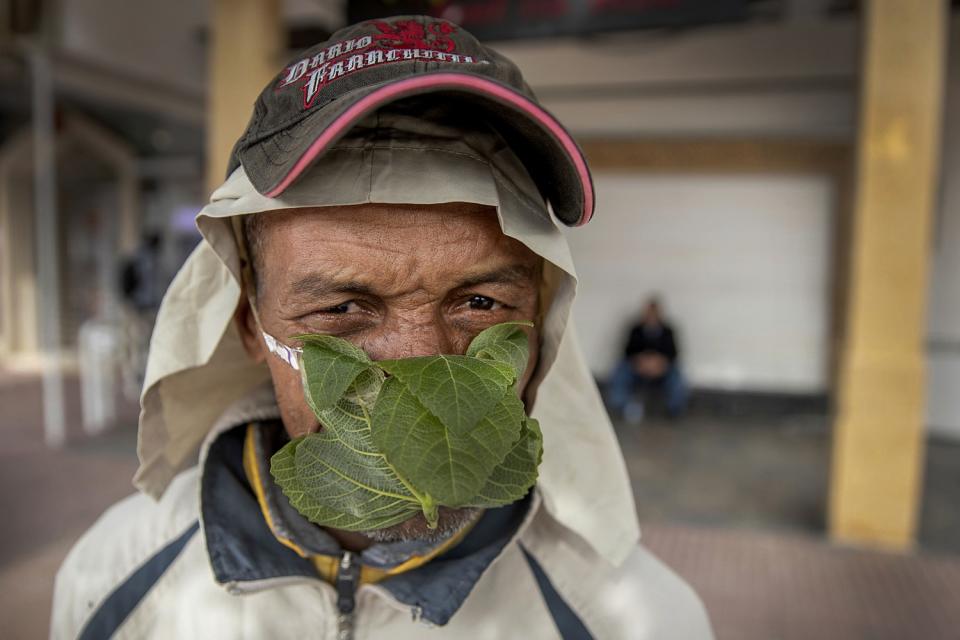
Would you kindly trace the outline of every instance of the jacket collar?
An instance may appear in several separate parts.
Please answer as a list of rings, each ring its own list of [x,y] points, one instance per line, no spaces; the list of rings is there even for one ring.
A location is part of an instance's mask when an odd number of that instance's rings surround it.
[[[278,584],[304,580],[321,580],[316,564],[279,540],[270,529],[243,467],[244,442],[247,431],[245,421],[231,429],[219,424],[214,436],[208,439],[201,462],[201,523],[215,580],[233,593],[258,591]],[[511,505],[486,511],[467,535],[455,546],[423,565],[400,574],[386,577],[378,585],[396,600],[417,611],[423,619],[437,625],[444,625],[462,605],[483,573],[525,526],[539,507],[539,497],[532,491],[525,499]],[[312,540],[311,546],[322,545],[324,552],[340,555],[335,540],[322,536]],[[380,549],[382,561],[395,561],[387,549]],[[377,562],[376,553],[368,561]]]

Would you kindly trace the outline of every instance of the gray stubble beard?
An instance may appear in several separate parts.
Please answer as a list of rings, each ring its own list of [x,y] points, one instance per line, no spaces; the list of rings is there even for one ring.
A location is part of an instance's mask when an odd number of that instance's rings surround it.
[[[361,531],[362,535],[377,543],[401,542],[415,540],[419,540],[429,543],[439,542],[448,538],[477,520],[481,516],[483,510],[477,507],[452,508],[440,507],[437,528],[431,530],[427,525],[425,517],[420,513],[404,522],[380,529]]]

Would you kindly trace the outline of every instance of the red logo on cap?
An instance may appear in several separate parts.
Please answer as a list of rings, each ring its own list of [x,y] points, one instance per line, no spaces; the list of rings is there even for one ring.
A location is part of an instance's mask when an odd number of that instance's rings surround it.
[[[409,49],[425,49],[453,53],[455,49],[455,44],[449,36],[457,29],[454,25],[444,22],[434,22],[424,25],[416,21],[404,20],[391,23],[380,21],[372,21],[372,24],[382,33],[373,35],[374,40],[381,46],[386,48]]]
[[[367,34],[353,39],[336,42],[296,62],[285,69],[277,86],[277,91],[300,81],[304,109],[311,108],[320,94],[329,84],[360,70],[391,63],[415,60],[460,64],[483,63],[472,56],[456,53],[456,46],[450,35],[458,29],[452,24],[440,21],[423,24],[410,20],[400,20],[395,22],[375,21],[367,22],[380,32]]]

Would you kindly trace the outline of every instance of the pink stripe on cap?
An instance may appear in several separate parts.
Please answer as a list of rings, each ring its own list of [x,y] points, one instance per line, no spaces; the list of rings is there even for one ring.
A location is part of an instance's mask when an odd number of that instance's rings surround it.
[[[352,105],[331,124],[312,144],[291,170],[275,188],[265,194],[269,197],[275,197],[282,193],[313,161],[327,146],[356,121],[380,105],[398,98],[404,94],[426,88],[457,87],[466,88],[493,97],[499,101],[518,108],[532,117],[549,131],[561,144],[576,168],[584,194],[584,204],[580,219],[572,226],[580,226],[587,223],[592,216],[594,196],[588,170],[584,160],[573,140],[558,122],[544,110],[524,96],[495,82],[473,75],[453,73],[435,73],[401,80],[370,93]]]

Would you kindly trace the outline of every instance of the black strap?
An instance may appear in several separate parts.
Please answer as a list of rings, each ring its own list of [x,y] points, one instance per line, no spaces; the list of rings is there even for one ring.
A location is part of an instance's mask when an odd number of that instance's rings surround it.
[[[186,531],[145,562],[107,597],[86,624],[78,636],[79,640],[98,640],[108,638],[115,633],[152,587],[161,577],[177,557],[194,534],[198,531],[199,522],[194,522]]]
[[[519,545],[533,573],[546,604],[563,640],[593,640],[593,637],[583,622],[557,591],[541,566],[534,557],[521,545]]]

